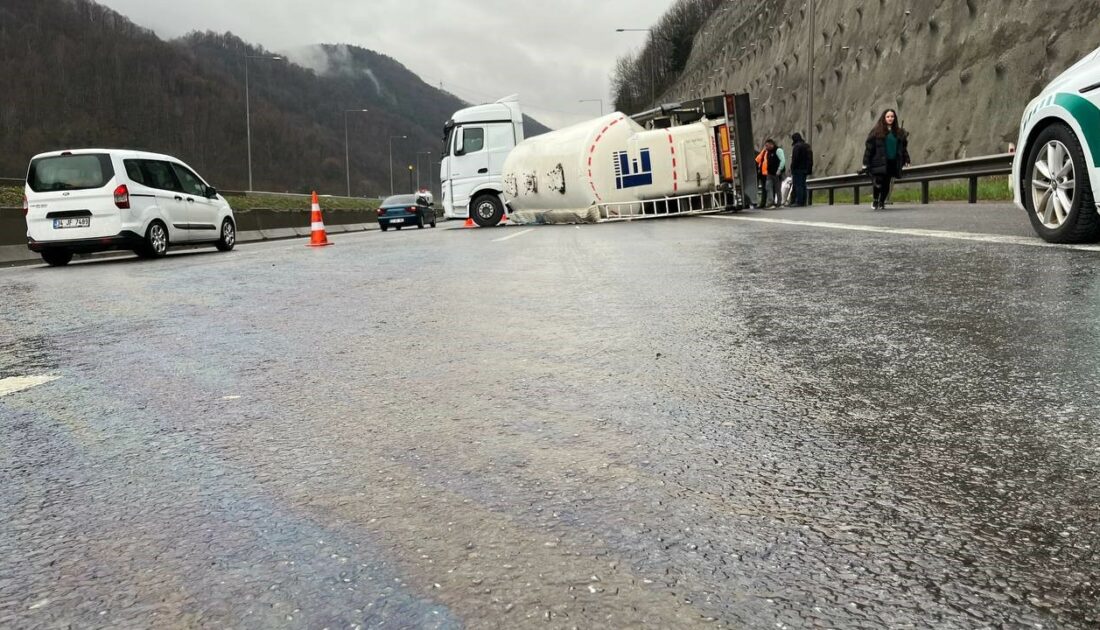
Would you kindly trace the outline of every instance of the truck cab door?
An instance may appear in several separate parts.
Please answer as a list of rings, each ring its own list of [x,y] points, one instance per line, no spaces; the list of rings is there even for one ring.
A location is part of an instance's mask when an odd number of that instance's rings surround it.
[[[458,127],[454,135],[452,154],[450,158],[450,180],[451,203],[457,214],[467,216],[471,192],[490,179],[489,154],[485,147],[486,129],[482,124]]]

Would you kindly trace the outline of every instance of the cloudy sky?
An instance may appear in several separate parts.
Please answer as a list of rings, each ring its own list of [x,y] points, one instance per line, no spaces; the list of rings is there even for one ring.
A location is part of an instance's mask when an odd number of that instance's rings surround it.
[[[600,103],[579,103],[580,99],[603,99],[605,111],[611,108],[608,76],[618,56],[641,47],[645,32],[616,33],[615,28],[647,28],[671,5],[672,0],[333,0],[308,2],[299,0],[97,0],[168,39],[195,30],[230,31],[252,43],[283,52],[315,43],[352,43],[393,57],[431,84],[439,86],[470,102],[487,102],[517,92],[527,113],[556,128],[598,115]]]

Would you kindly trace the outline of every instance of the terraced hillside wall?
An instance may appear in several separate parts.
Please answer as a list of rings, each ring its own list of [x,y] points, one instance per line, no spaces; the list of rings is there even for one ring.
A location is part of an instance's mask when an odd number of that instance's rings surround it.
[[[1015,140],[1023,107],[1048,81],[1085,54],[1100,46],[1100,0],[816,0],[813,140],[819,175],[852,172],[858,168],[865,136],[882,109],[895,106],[912,135],[911,154],[917,164],[1002,152]],[[723,91],[750,91],[754,101],[754,125],[758,144],[771,135],[788,147],[790,133],[808,128],[808,58],[810,35],[807,0],[758,0],[754,2],[730,2],[714,14],[697,36],[693,52],[684,71],[664,101]]]

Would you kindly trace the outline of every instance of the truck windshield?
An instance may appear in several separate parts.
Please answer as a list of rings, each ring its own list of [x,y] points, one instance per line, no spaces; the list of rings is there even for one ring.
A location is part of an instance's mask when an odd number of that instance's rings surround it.
[[[34,192],[66,191],[101,188],[107,184],[115,174],[109,155],[104,154],[83,154],[45,157],[31,161],[26,182]]]

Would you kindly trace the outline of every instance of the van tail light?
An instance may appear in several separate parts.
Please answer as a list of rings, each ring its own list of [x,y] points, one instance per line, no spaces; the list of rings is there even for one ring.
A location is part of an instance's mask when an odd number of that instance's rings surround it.
[[[120,209],[130,209],[130,198],[127,186],[125,185],[119,185],[114,192],[114,204]]]
[[[24,217],[29,214],[29,203],[28,199],[25,194],[23,197],[23,204],[22,208]]]

